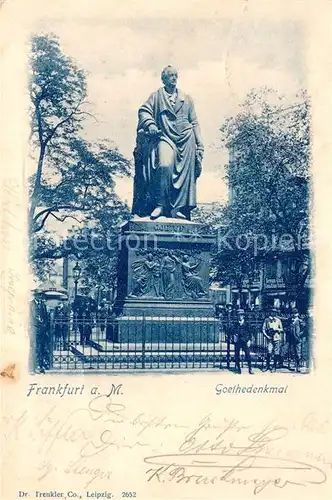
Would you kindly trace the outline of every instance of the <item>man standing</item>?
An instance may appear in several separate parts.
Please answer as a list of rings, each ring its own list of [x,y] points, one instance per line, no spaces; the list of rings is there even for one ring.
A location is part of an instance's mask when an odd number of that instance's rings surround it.
[[[93,324],[94,324],[93,316],[94,304],[91,298],[92,297],[88,297],[85,303],[85,307],[83,313],[83,336],[82,343],[83,345],[88,344],[91,340]]]
[[[34,292],[34,297],[30,304],[31,345],[31,359],[36,359],[36,361],[31,361],[31,368],[33,371],[38,370],[42,373],[45,373],[45,369],[50,369],[50,350],[51,346],[50,343],[51,339],[49,317],[46,306],[44,302],[44,293],[37,289]]]
[[[53,317],[55,338],[54,339],[57,345],[57,348],[64,349],[68,348],[69,318],[69,314],[67,306],[62,302],[56,306]]]
[[[105,299],[104,299],[101,304],[102,305],[99,305],[97,313],[97,322],[99,326],[102,336],[102,338],[106,327],[107,309],[106,303]]]
[[[289,335],[289,344],[290,352],[295,354],[294,355],[296,368],[296,372],[300,372],[300,365],[301,353],[302,341],[304,333],[304,327],[305,325],[303,321],[299,316],[298,310],[294,307],[292,310],[292,316],[290,324]]]
[[[277,316],[277,310],[274,308],[272,308],[268,318],[264,319],[263,328],[262,328],[264,337],[267,339],[267,356],[266,365],[263,371],[272,370],[271,365],[271,356],[274,362],[273,370],[276,371],[277,367],[280,367],[281,353],[281,343],[283,331],[282,321]]]
[[[241,348],[244,352],[246,361],[247,361],[248,365],[249,374],[252,374],[251,361],[250,351],[251,341],[251,337],[250,328],[248,322],[245,320],[244,311],[243,309],[239,309],[237,313],[238,317],[233,327],[232,332],[232,339],[234,343],[235,355],[235,361],[236,369],[239,374],[241,373],[240,362],[240,354]]]
[[[161,72],[161,78],[164,86],[151,94],[147,101],[140,107],[138,114],[137,141],[134,153],[135,163],[133,214],[141,216],[150,215],[151,219],[156,219],[162,216],[184,219],[190,219],[190,211],[196,207],[196,181],[200,174],[204,148],[200,130],[192,98],[181,91],[177,88],[178,72],[172,66],[168,66]]]
[[[308,313],[306,325],[306,333],[308,345],[307,354],[307,368],[311,366],[315,369],[315,355],[314,348],[316,340],[314,326],[314,317],[313,308],[311,305],[308,310]]]

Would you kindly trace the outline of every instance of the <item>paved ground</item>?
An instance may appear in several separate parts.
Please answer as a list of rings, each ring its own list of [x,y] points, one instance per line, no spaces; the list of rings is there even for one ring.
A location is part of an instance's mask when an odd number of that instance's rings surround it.
[[[226,371],[236,376],[234,360],[234,348],[232,344],[228,353],[226,341],[213,344],[201,343],[145,343],[144,345],[136,343],[126,343],[120,344],[109,341],[103,336],[94,332],[91,341],[86,345],[79,344],[79,334],[72,334],[69,340],[70,345],[63,349],[57,344],[53,353],[53,369],[57,371],[83,371],[87,370],[124,371],[134,370],[145,371],[153,370],[160,371],[170,371],[179,370],[185,372],[189,370],[200,371]],[[263,360],[262,353],[252,351],[253,374],[271,376],[270,371],[264,373],[261,369]],[[285,366],[277,372],[297,375],[292,365],[292,370]],[[245,363],[243,365],[242,374],[247,374],[248,370]],[[227,368],[227,354],[230,359],[230,368]],[[307,370],[303,367],[300,372],[306,374]]]
[[[238,375],[235,371],[235,364],[231,356],[230,368],[227,368],[227,360],[226,356],[216,352],[201,352],[200,354],[196,351],[158,352],[145,351],[144,357],[140,350],[127,351],[120,348],[114,348],[114,351],[101,352],[93,347],[87,346],[73,346],[70,351],[55,351],[53,358],[53,369],[58,370],[120,370],[155,370],[159,371],[176,370],[199,370],[228,371],[236,376]],[[253,356],[253,374],[268,376],[272,375],[270,371],[263,372],[261,368],[262,363]],[[277,370],[278,373],[290,374],[297,375],[292,365],[291,369],[286,366]],[[242,374],[248,374],[248,369],[246,363],[243,363]],[[303,367],[300,372],[305,374],[307,370]]]

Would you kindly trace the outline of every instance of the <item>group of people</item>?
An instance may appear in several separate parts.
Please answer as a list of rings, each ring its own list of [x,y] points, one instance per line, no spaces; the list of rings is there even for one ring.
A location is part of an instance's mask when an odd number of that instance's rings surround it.
[[[72,322],[74,331],[78,331],[79,335],[79,344],[86,345],[92,340],[93,327],[98,327],[103,334],[107,326],[110,313],[110,309],[103,300],[101,304],[97,305],[95,301],[89,297],[81,297],[82,300],[78,300],[72,304],[71,308],[63,303],[58,305],[54,310],[53,316],[54,334],[55,341],[62,349],[66,349],[68,347],[70,322]]]
[[[89,344],[92,335],[93,327],[97,325],[103,333],[107,327],[107,319],[109,315],[109,307],[103,302],[97,307],[93,300],[88,297],[83,297],[82,300],[77,300],[70,304],[66,301],[59,300],[58,304],[52,307],[46,306],[46,299],[43,291],[36,289],[33,294],[33,297],[30,303],[30,326],[31,352],[30,363],[32,372],[36,370],[42,372],[50,368],[53,349],[57,349],[64,350],[69,348],[70,341],[69,334],[72,325],[75,332],[77,331],[79,335],[79,344],[84,345]]]
[[[275,371],[282,366],[283,359],[287,352],[293,355],[295,362],[295,368],[296,372],[300,372],[300,367],[302,343],[306,335],[306,324],[300,317],[298,310],[295,308],[292,309],[291,318],[285,329],[281,320],[277,315],[277,309],[272,308],[268,316],[264,321],[262,327],[262,333],[266,342],[266,357],[263,371]],[[248,367],[249,374],[252,374],[252,366],[250,348],[253,341],[253,332],[248,320],[243,309],[237,311],[237,320],[232,324],[230,334],[230,340],[234,345],[234,350],[236,371],[241,374],[240,359],[240,354],[243,350]]]
[[[32,332],[31,336],[33,357],[32,366],[42,371],[49,368],[52,351],[51,344],[56,348],[67,349],[69,345],[70,322],[73,322],[74,330],[79,332],[79,342],[83,345],[89,344],[94,326],[97,326],[103,336],[106,328],[106,337],[110,338],[107,330],[111,324],[109,320],[110,308],[103,302],[97,307],[89,300],[74,303],[71,308],[67,303],[60,303],[51,311],[47,310],[42,292],[36,291],[32,300],[30,316]],[[283,325],[283,321],[279,318],[277,309],[272,308],[263,323],[261,331],[264,339],[265,362],[263,367],[264,371],[275,371],[283,366],[284,357],[288,354],[293,355],[296,373],[300,371],[301,354],[303,341],[307,337],[307,333],[311,328],[307,320],[307,325],[301,318],[297,309],[293,307],[290,320]],[[234,344],[234,350],[236,371],[241,374],[240,357],[243,350],[248,367],[248,372],[252,374],[251,346],[254,340],[254,333],[247,314],[243,309],[237,309],[235,322],[231,322],[229,334],[229,341]]]

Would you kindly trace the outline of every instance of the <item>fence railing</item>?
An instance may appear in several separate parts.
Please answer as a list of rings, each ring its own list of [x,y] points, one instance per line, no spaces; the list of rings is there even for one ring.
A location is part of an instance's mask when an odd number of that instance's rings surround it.
[[[235,365],[235,356],[231,333],[236,317],[231,314],[224,315],[218,319],[210,317],[156,316],[149,315],[133,316],[123,316],[118,318],[87,314],[77,315],[53,317],[50,323],[50,333],[36,345],[36,363],[40,365],[44,363],[45,369],[64,370],[186,370],[233,369]],[[261,313],[254,312],[247,315],[252,335],[250,350],[252,366],[262,369],[266,358],[267,342],[262,332],[263,317]],[[294,361],[287,337],[289,315],[280,318],[284,324],[285,333],[281,341],[282,364],[285,368],[293,369]],[[309,332],[302,339],[300,362],[302,367],[309,368]],[[244,364],[243,354],[240,363]]]

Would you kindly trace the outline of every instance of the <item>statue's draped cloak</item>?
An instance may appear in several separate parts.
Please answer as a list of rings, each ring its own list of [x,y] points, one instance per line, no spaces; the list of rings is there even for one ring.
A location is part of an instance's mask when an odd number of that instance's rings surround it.
[[[193,102],[191,98],[179,91],[174,107],[170,102],[163,87],[150,95],[148,100],[140,107],[138,114],[137,141],[134,153],[135,167],[133,213],[142,216],[149,215],[156,205],[155,195],[156,191],[155,177],[158,165],[167,162],[170,156],[166,149],[172,148],[175,160],[171,169],[170,208],[182,209],[189,214],[192,209],[196,207],[196,181],[195,174],[196,138],[198,123]],[[160,136],[152,138],[147,132],[150,124],[155,124],[160,131]],[[166,152],[167,158],[160,157]]]

